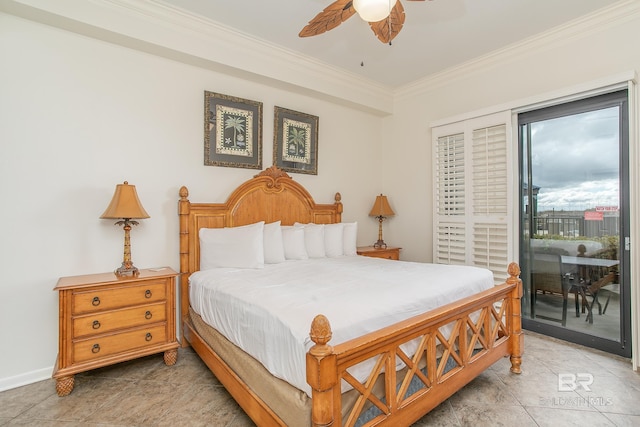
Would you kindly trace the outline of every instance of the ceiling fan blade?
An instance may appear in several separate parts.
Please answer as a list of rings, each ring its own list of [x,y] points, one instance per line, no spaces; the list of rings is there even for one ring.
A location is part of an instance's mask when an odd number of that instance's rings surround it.
[[[303,28],[299,34],[299,37],[306,37],[318,35],[330,30],[336,27],[356,13],[351,0],[336,0],[335,2],[325,8],[322,12],[317,15]]]
[[[377,38],[383,43],[390,43],[397,35],[401,30],[405,21],[405,14],[404,9],[400,1],[398,0],[391,12],[389,17],[377,22],[371,22],[370,26]]]

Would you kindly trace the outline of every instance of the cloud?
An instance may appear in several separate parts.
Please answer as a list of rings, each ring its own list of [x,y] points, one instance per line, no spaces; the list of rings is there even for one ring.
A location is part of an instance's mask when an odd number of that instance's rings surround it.
[[[550,209],[579,210],[591,208],[601,205],[619,206],[619,128],[618,107],[610,108],[537,122],[531,124],[532,138],[532,172],[533,184],[539,187],[538,204],[539,211]]]
[[[592,209],[598,206],[619,206],[619,187],[617,179],[607,179],[609,180],[591,181],[585,182],[573,187],[559,188],[550,190],[543,192],[542,189],[538,195],[538,211],[541,212],[547,210],[583,210]]]

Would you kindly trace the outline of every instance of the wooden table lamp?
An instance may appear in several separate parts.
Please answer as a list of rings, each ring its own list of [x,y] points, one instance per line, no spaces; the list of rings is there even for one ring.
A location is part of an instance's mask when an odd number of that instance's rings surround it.
[[[386,248],[387,244],[383,240],[382,223],[386,217],[390,217],[396,215],[393,211],[390,206],[386,196],[381,194],[376,197],[373,207],[370,212],[369,215],[377,218],[379,222],[379,229],[378,238],[377,242],[373,246],[376,248]]]
[[[139,274],[138,268],[134,266],[131,257],[130,232],[132,225],[138,225],[138,221],[132,221],[132,219],[142,219],[150,217],[141,204],[134,185],[129,185],[127,181],[122,184],[118,184],[110,204],[100,218],[105,219],[122,219],[114,224],[123,226],[125,232],[124,243],[124,258],[121,267],[115,270],[115,274],[121,276],[133,276]]]

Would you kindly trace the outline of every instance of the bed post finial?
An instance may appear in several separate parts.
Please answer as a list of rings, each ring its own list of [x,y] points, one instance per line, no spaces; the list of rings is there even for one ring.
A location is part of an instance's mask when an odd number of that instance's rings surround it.
[[[339,403],[334,402],[334,388],[339,387],[337,371],[337,359],[331,346],[327,344],[332,336],[331,328],[328,320],[325,316],[320,314],[315,317],[312,322],[310,334],[311,339],[315,344],[307,354],[306,372],[307,382],[312,388],[312,426],[317,427],[334,425],[334,410],[339,410]]]
[[[189,195],[189,192],[186,186],[182,186],[179,191],[179,195],[181,200],[187,200]]]
[[[519,277],[521,270],[517,263],[513,262],[509,264],[507,271],[510,277],[506,281],[507,284],[515,284],[516,286],[511,294],[511,317],[512,327],[510,328],[511,334],[509,339],[509,343],[511,367],[510,371],[517,374],[521,374],[521,365],[524,346],[524,337],[522,331],[521,307],[522,289],[522,282]]]
[[[337,191],[334,197],[335,203],[337,207],[336,212],[337,210],[337,215],[336,222],[340,222],[342,221],[342,217],[341,217],[343,210],[343,206],[341,200],[341,194]]]
[[[309,351],[316,356],[323,356],[331,352],[331,346],[327,345],[332,337],[332,333],[329,321],[324,315],[320,314],[313,319],[311,326],[310,335],[311,340],[316,344]]]
[[[518,264],[515,262],[511,262],[508,267],[507,271],[510,277],[508,278],[507,283],[513,283],[519,281],[520,281],[519,276],[521,271]]]

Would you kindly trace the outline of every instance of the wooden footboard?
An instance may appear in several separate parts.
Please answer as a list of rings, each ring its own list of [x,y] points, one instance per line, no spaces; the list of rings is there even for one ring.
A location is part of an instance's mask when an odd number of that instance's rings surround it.
[[[341,385],[344,380],[361,394],[344,425],[350,427],[363,415],[363,408],[369,406],[369,420],[364,426],[408,426],[441,403],[502,357],[511,356],[511,372],[519,373],[523,348],[520,302],[522,291],[518,264],[511,263],[508,270],[510,276],[506,283],[481,293],[445,306],[389,327],[332,347],[328,343],[331,338],[330,322],[322,315],[317,316],[312,323],[310,335],[315,344],[307,355],[307,382],[312,386],[312,426],[341,426]],[[367,380],[362,384],[350,375],[348,369],[372,358],[375,362]],[[400,346],[414,340],[419,340],[418,351],[413,355],[407,355]],[[379,378],[383,378],[384,384],[383,398],[372,392]],[[396,367],[399,360],[408,368],[399,375]]]

